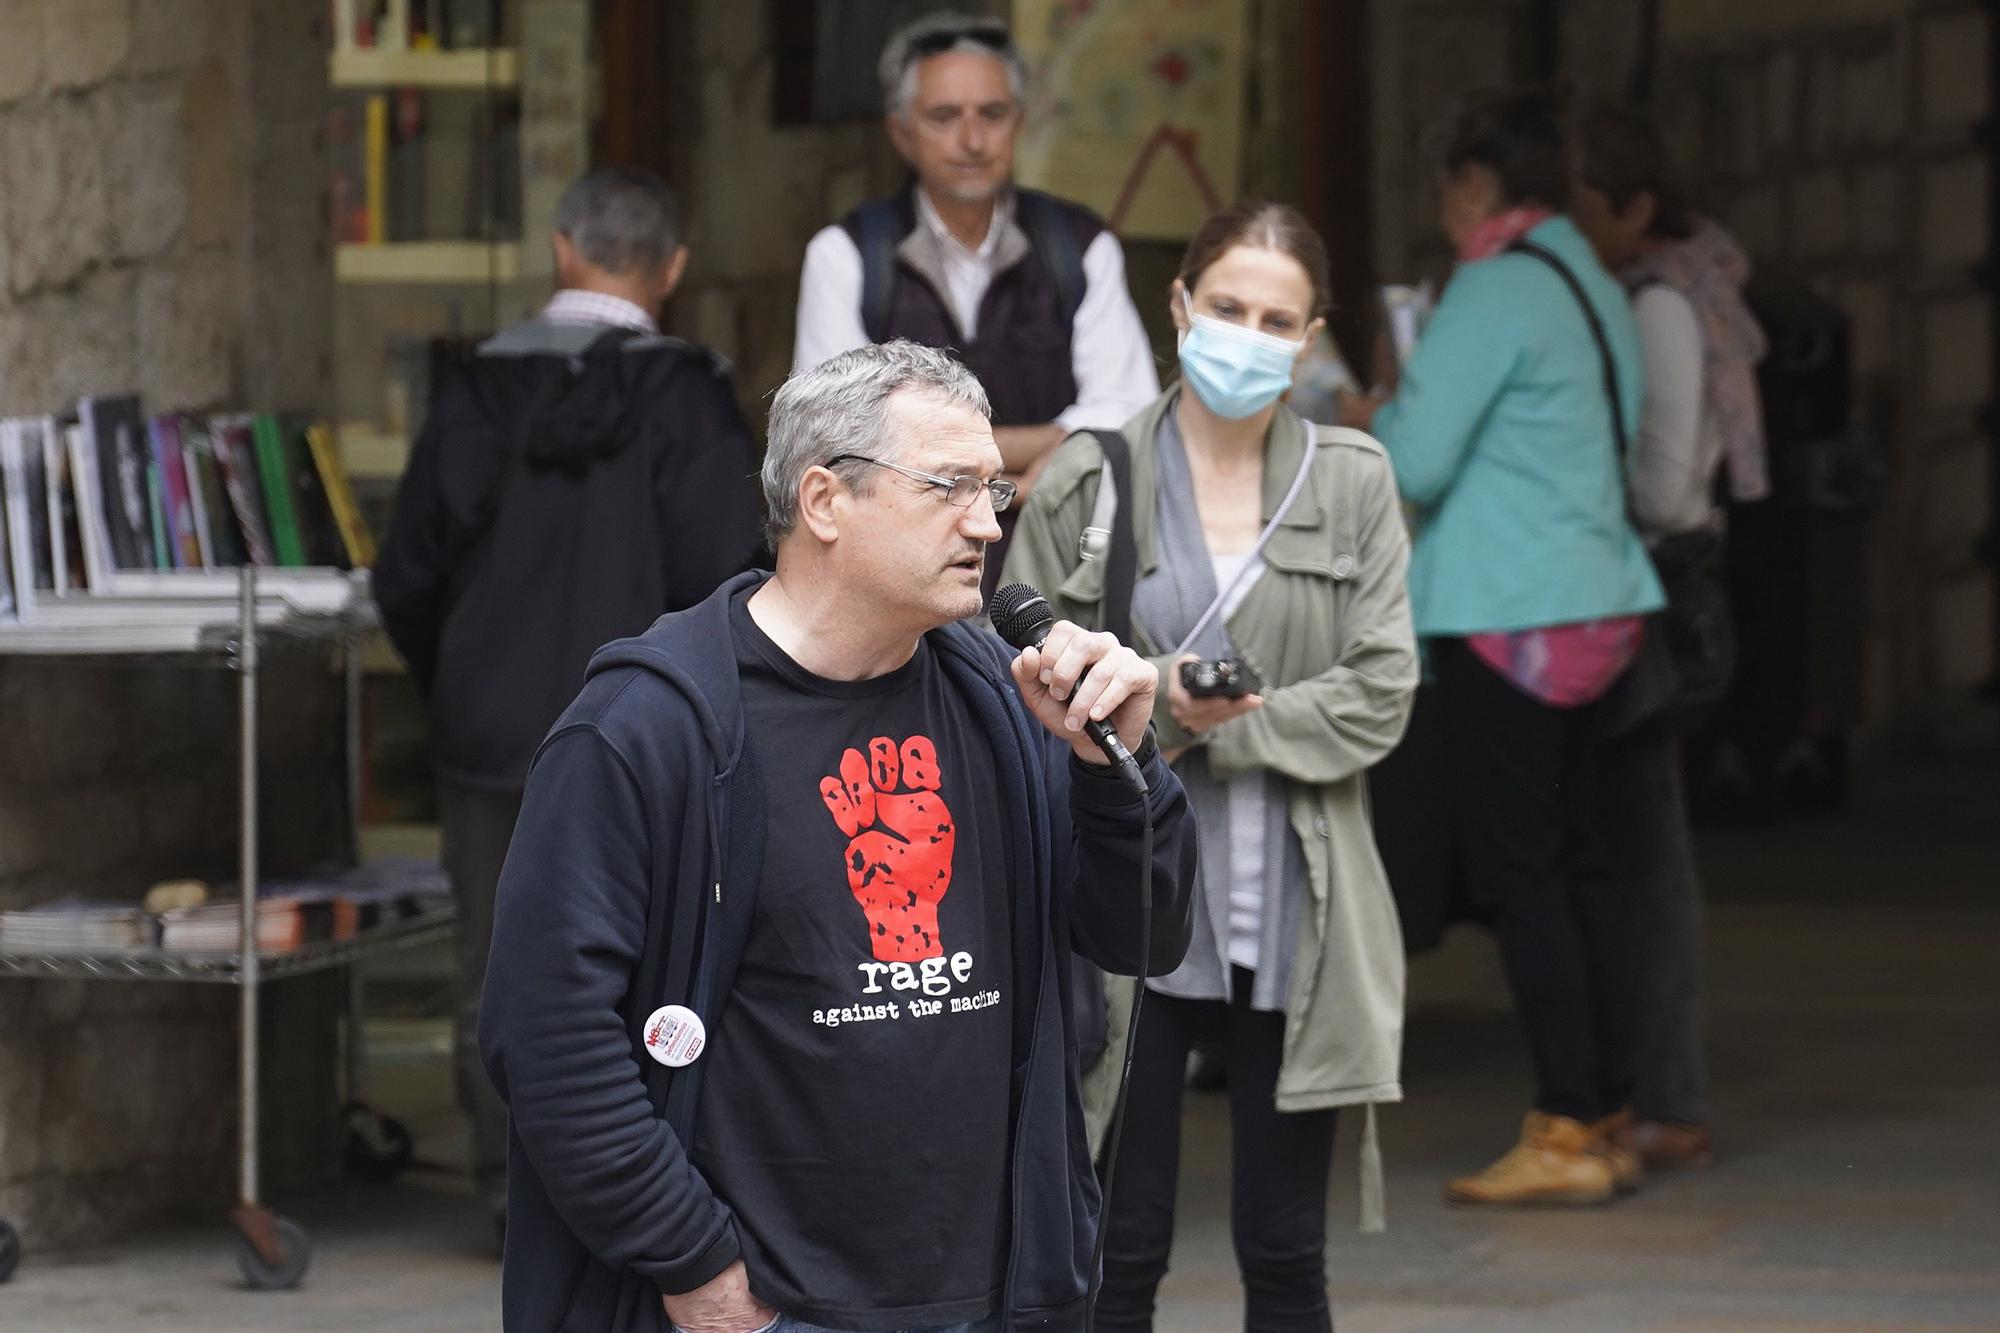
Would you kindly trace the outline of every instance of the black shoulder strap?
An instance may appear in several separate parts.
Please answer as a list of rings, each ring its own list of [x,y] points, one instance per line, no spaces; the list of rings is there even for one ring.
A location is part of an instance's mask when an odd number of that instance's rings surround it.
[[[1084,296],[1086,285],[1081,253],[1074,230],[1055,201],[1033,191],[1020,190],[1016,194],[1016,215],[1034,253],[1051,283],[1065,329],[1071,327]]]
[[[864,203],[855,210],[855,229],[862,266],[860,313],[864,330],[871,342],[879,343],[887,340],[897,272],[896,253],[901,228],[894,200],[876,199]]]
[[[1605,391],[1611,412],[1618,450],[1619,476],[1624,476],[1624,463],[1629,447],[1629,438],[1621,400],[1617,388],[1615,362],[1599,316],[1573,271],[1558,255],[1538,243],[1522,238],[1509,245],[1509,250],[1530,255],[1552,268],[1563,280],[1581,308],[1600,354]]]
[[[1133,511],[1134,504],[1130,448],[1125,436],[1120,431],[1092,428],[1086,432],[1099,443],[1104,455],[1106,476],[1100,484],[1112,485],[1118,501],[1110,534],[1098,628],[1113,634],[1121,643],[1131,644],[1132,607],[1137,561]]]

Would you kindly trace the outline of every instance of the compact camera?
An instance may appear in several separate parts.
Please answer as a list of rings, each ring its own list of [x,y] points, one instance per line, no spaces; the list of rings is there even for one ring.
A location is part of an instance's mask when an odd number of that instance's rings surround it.
[[[1179,665],[1181,683],[1191,697],[1206,697],[1238,698],[1257,692],[1262,684],[1256,672],[1240,658],[1231,657],[1212,660],[1185,661]]]

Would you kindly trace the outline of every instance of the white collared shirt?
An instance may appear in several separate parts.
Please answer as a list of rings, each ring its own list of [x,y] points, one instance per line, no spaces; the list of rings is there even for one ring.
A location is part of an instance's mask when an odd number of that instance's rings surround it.
[[[559,325],[590,325],[623,328],[650,335],[659,332],[655,320],[642,308],[629,300],[605,293],[576,289],[558,290],[543,309],[541,318],[548,323]]]
[[[1086,288],[1073,323],[1071,359],[1078,399],[1053,419],[1067,430],[1121,427],[1160,392],[1151,348],[1127,287],[1121,246],[1108,228],[1094,237],[1082,256]],[[836,224],[824,228],[809,242],[800,279],[793,370],[805,369],[869,341],[861,319],[862,259],[846,229]],[[977,311],[995,274],[994,258],[1011,213],[1011,199],[995,209],[987,234],[975,250],[951,235],[922,189],[916,189],[919,225],[930,227],[941,241],[948,291],[943,294],[967,340],[976,336]]]

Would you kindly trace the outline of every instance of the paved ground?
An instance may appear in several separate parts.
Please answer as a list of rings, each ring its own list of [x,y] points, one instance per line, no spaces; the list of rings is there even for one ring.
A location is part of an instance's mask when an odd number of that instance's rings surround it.
[[[1713,1028],[1722,1159],[1711,1171],[1655,1181],[1629,1202],[1586,1212],[1464,1212],[1442,1206],[1439,1182],[1505,1147],[1526,1097],[1526,1072],[1486,941],[1462,932],[1414,968],[1405,1106],[1384,1115],[1392,1230],[1374,1238],[1353,1233],[1352,1139],[1344,1143],[1334,1191],[1333,1289],[1342,1333],[1547,1330],[2000,1330],[2000,940],[2000,764],[1988,759],[1897,770],[1862,786],[1858,815],[1761,834],[1708,835],[1702,849],[1713,887]],[[495,1327],[495,1272],[485,1220],[453,1173],[416,1171],[384,1190],[350,1187],[283,1202],[313,1232],[317,1259],[302,1290],[274,1295],[241,1291],[221,1228],[174,1229],[96,1253],[29,1257],[13,1285],[0,1289],[0,1329],[42,1333],[377,1329],[389,1333],[442,1333]],[[1226,1160],[1218,1099],[1194,1098],[1187,1118],[1190,1148],[1175,1269],[1164,1292],[1158,1333],[1228,1333],[1241,1320],[1226,1230]],[[375,1044],[377,1100],[422,1130],[424,1156],[448,1161],[463,1154],[450,1128],[441,1035],[435,1022],[385,1021]]]

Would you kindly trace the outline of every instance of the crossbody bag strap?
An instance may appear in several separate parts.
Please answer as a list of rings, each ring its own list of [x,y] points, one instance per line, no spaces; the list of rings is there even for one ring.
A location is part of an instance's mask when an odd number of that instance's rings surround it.
[[[1618,450],[1618,471],[1622,479],[1629,445],[1629,437],[1621,400],[1617,390],[1615,361],[1599,315],[1575,274],[1557,254],[1536,242],[1523,238],[1508,246],[1510,250],[1532,256],[1553,269],[1569,289],[1582,310],[1600,355],[1605,393],[1610,407]]]
[[[1121,431],[1094,428],[1084,431],[1098,443],[1105,459],[1094,520],[1108,515],[1108,523],[1098,523],[1099,532],[1106,528],[1105,569],[1098,628],[1113,634],[1121,643],[1131,644],[1132,604],[1138,567],[1132,505],[1126,501],[1132,494],[1131,452],[1128,441]]]
[[[1273,515],[1262,529],[1251,551],[1228,586],[1219,588],[1216,596],[1174,652],[1176,656],[1189,651],[1191,646],[1213,619],[1218,615],[1232,593],[1256,572],[1263,551],[1304,487],[1315,460],[1318,444],[1317,434],[1308,426],[1303,455],[1298,469],[1287,491]]]

